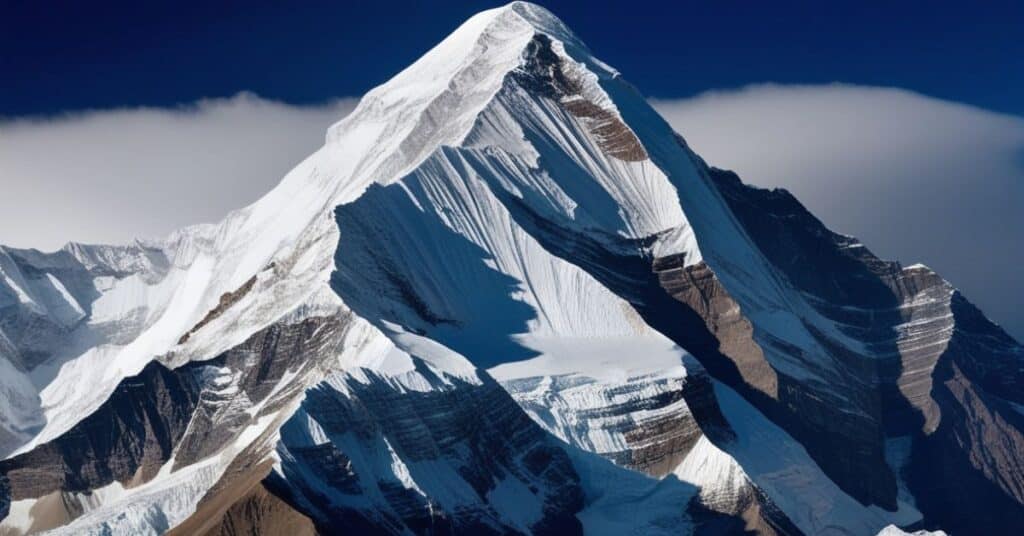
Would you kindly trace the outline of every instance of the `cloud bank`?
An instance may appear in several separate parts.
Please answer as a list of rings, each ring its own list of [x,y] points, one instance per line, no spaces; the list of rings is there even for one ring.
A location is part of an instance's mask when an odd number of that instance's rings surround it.
[[[202,100],[192,105],[173,109],[142,108],[98,111],[40,120],[0,122],[0,244],[53,250],[70,240],[92,243],[124,243],[138,237],[160,237],[186,224],[218,221],[229,211],[247,205],[277,184],[288,170],[323,144],[326,128],[352,110],[356,99],[343,99],[313,107],[291,106],[244,93],[231,98]]]
[[[653,104],[710,164],[736,170],[747,183],[789,189],[833,230],[858,236],[878,255],[908,263],[922,262],[936,269],[1018,338],[1024,340],[1024,281],[1018,268],[1024,264],[1024,120],[900,90],[851,86],[783,86],[763,85],[680,100],[653,100]],[[118,244],[139,236],[159,237],[182,225],[219,220],[227,211],[247,205],[274,186],[291,167],[322,144],[325,130],[355,107],[355,99],[343,99],[317,107],[296,107],[243,94],[231,98],[206,100],[179,109],[136,109],[101,111],[43,120],[0,123],[0,243],[53,250],[69,240]]]
[[[738,172],[745,182],[767,187],[785,187],[833,230],[859,237],[876,255],[908,264],[923,262],[939,272],[1017,338],[1024,341],[1024,279],[1020,274],[1024,261],[1024,118],[997,114],[961,104],[938,100],[903,90],[839,85],[819,86],[788,86],[760,85],[733,91],[708,93],[692,99],[652,102],[661,113],[710,164]]]

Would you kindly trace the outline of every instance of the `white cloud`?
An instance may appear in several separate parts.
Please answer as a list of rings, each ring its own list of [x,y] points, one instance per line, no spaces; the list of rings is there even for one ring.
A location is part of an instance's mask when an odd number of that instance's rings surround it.
[[[759,185],[786,187],[834,230],[858,236],[880,256],[930,265],[956,284],[988,314],[1024,339],[1024,311],[1017,312],[1024,289],[1020,268],[1024,261],[1024,120],[899,90],[850,86],[779,86],[765,85],[671,101],[654,101],[655,106],[709,163],[737,171],[745,181]],[[0,243],[53,250],[69,240],[92,242],[125,242],[136,236],[161,236],[182,225],[220,219],[228,211],[249,204],[271,188],[296,163],[321,145],[326,128],[352,110],[354,98],[313,107],[296,107],[244,94],[228,99],[206,100],[181,109],[132,109],[94,112],[43,120],[0,123]]]
[[[181,226],[194,223],[217,221],[231,210],[245,206],[273,187],[289,169],[322,144],[327,127],[354,108],[355,99],[342,99],[319,106],[297,107],[243,93],[231,98],[202,100],[188,107],[169,109],[145,108],[97,111],[39,120],[23,120],[0,123],[0,244],[55,250],[70,240],[94,243],[123,243],[137,237],[160,237]]]
[[[955,284],[990,316],[1020,338],[1024,338],[1024,311],[1019,311],[1024,292],[1020,268],[1024,263],[1024,119],[894,89],[837,85],[823,86],[789,86],[759,85],[733,91],[713,92],[686,100],[654,101],[654,105],[710,164],[736,171],[747,183],[788,189],[833,230],[860,237],[877,255],[910,264],[923,261]]]

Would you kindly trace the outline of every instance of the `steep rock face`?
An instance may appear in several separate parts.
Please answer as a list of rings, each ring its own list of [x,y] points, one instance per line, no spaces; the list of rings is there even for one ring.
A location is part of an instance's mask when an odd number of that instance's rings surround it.
[[[920,411],[928,412],[928,368],[942,350],[951,328],[950,314],[941,312],[952,288],[927,270],[907,269],[860,255],[861,245],[827,231],[801,208],[771,198],[747,199],[729,189],[719,173],[705,169],[711,196],[721,195],[728,203],[734,234],[728,245],[715,243],[714,233],[697,234],[703,251],[662,255],[658,244],[681,230],[671,230],[631,242],[599,236],[592,238],[567,232],[565,224],[525,203],[523,193],[501,198],[515,220],[548,250],[577,264],[636,307],[645,321],[696,355],[715,376],[725,379],[806,445],[814,458],[843,488],[865,503],[897,508],[898,480],[885,458],[886,435],[899,435]],[[741,256],[724,257],[716,249],[730,250],[747,241],[750,266],[735,264]],[[999,360],[1012,370],[1018,353],[1011,344]],[[685,306],[674,305],[658,295],[657,287],[663,288]],[[664,145],[652,156],[657,161],[671,160]],[[691,219],[697,212],[683,196],[684,207]],[[715,270],[727,274],[728,285],[723,284]],[[710,264],[700,260],[710,252]],[[545,167],[560,168],[549,160]],[[761,210],[752,214],[748,204]]]
[[[19,501],[39,498],[56,492],[70,498],[73,506],[75,492],[87,492],[113,484],[131,488],[150,482],[173,457],[171,472],[200,463],[230,446],[242,433],[300,396],[307,382],[319,378],[331,358],[335,359],[342,347],[351,320],[345,314],[326,317],[311,317],[292,324],[275,324],[253,335],[246,342],[211,360],[191,362],[174,370],[154,361],[140,374],[123,380],[107,402],[65,434],[26,453],[0,462],[0,474],[5,481],[4,499]],[[81,515],[81,510],[66,512],[71,519]]]
[[[910,487],[914,492],[921,510],[927,514],[927,528],[943,528],[953,534],[1016,532],[1024,531],[1024,500],[1021,496],[1024,421],[1018,403],[1002,397],[1008,378],[994,378],[978,373],[984,370],[991,372],[1007,366],[1000,358],[1012,360],[1019,347],[958,294],[954,294],[951,305],[956,327],[945,350],[934,365],[930,395],[939,417],[935,427],[915,436],[909,461],[904,470]],[[983,517],[978,516],[979,511],[991,513]],[[1012,379],[1012,371],[1003,370]]]
[[[4,248],[0,255],[0,324],[18,324],[17,344],[0,332],[0,368],[15,372],[2,378],[2,395],[16,408],[0,421],[13,438],[8,446],[0,445],[0,454],[22,453],[56,438],[100,406],[124,378],[136,375],[158,355],[173,369],[193,360],[207,360],[245,341],[247,337],[300,307],[315,307],[330,260],[329,251],[315,245],[332,241],[330,225],[302,227],[289,239],[256,240],[254,235],[283,231],[283,225],[263,230],[253,207],[231,213],[221,224],[194,226],[177,231],[163,240],[118,247],[70,245],[54,254]],[[27,317],[33,325],[62,326],[60,336],[37,337],[21,325]],[[29,343],[38,339],[49,345],[45,353],[34,353]],[[37,355],[28,366],[21,366],[26,354]]]
[[[9,482],[11,496],[14,500],[38,497],[56,490],[85,491],[118,481],[125,485],[137,478],[141,482],[149,480],[169,456],[189,423],[200,389],[191,374],[179,375],[154,362],[139,375],[125,380],[108,401],[98,411],[87,417],[69,433],[28,453],[0,462],[0,470]]]
[[[237,289],[222,295],[216,307],[212,309],[192,328],[178,339],[178,344],[182,344],[188,341],[192,334],[206,325],[219,316],[223,312],[236,303],[250,291],[256,282],[257,278],[253,276]]]
[[[49,423],[43,409],[49,405],[59,406],[58,395],[46,397],[47,387],[57,387],[63,364],[91,348],[104,344],[125,344],[139,333],[147,315],[152,312],[145,303],[131,304],[127,297],[138,285],[158,285],[168,274],[170,260],[162,249],[141,243],[125,246],[88,246],[72,243],[53,253],[0,247],[0,370],[4,371],[0,397],[6,397],[11,411],[0,417],[0,455],[7,455],[35,436]],[[12,434],[5,442],[5,429]]]
[[[714,375],[723,377],[809,447],[814,459],[844,490],[866,504],[879,504],[905,518],[897,497],[897,483],[886,460],[881,425],[858,412],[863,391],[837,393],[778,384],[791,378],[822,383],[844,372],[843,364],[830,361],[830,348],[810,334],[815,327],[799,323],[805,309],[796,290],[763,255],[723,199],[706,169],[615,73],[578,51],[572,41],[533,39],[523,51],[523,63],[509,75],[459,147],[438,149],[407,175],[384,186],[372,185],[360,198],[335,210],[341,235],[331,285],[359,315],[440,341],[479,365],[500,368],[514,362],[578,366],[576,350],[546,350],[544,337],[608,340],[659,331],[700,359]],[[650,158],[635,160],[616,152],[588,120],[565,105],[581,96],[618,119]],[[671,258],[692,275],[702,273],[709,288],[696,290],[689,304],[665,291]],[[770,347],[753,338],[758,328],[782,311],[775,326],[796,323],[799,333],[770,333],[776,339]],[[807,424],[792,416],[804,400],[811,407]],[[722,349],[757,366],[739,368]],[[728,286],[715,283],[715,267],[726,273]],[[740,311],[753,305],[759,314],[749,320]],[[744,375],[764,390],[744,389]]]
[[[572,115],[580,120],[602,150],[611,157],[625,161],[647,161],[648,155],[635,135],[617,114],[588,99],[588,89],[583,81],[579,80],[571,70],[565,68],[565,60],[554,51],[551,38],[543,33],[537,33],[523,51],[524,60],[520,68],[512,72],[511,76],[519,86],[533,94],[557,101]]]
[[[812,331],[862,383],[852,388],[858,390],[877,390],[876,399],[862,404],[865,411],[885,418],[884,428],[897,433],[934,418],[934,412],[926,398],[930,385],[928,372],[948,340],[954,323],[947,304],[953,289],[933,273],[923,268],[902,269],[898,264],[879,260],[856,240],[830,232],[786,192],[753,189],[742,185],[734,175],[713,169],[713,175],[731,206],[761,250],[808,298],[815,310],[834,323],[839,333]],[[849,343],[850,338],[862,346]]]
[[[755,342],[753,324],[742,315],[740,307],[705,263],[685,268],[669,257],[655,261],[660,283],[672,296],[688,306],[703,319],[707,330],[718,343],[716,348],[709,344],[704,351],[696,351],[711,372],[736,388],[801,440],[820,464],[857,497],[895,507],[896,484],[884,457],[881,423],[849,408],[847,396],[840,396],[829,390],[814,393],[801,381],[776,371],[765,357],[762,345]],[[806,350],[768,335],[771,351],[799,355]],[[679,326],[669,327],[669,333],[678,333]]]
[[[838,333],[812,332],[848,370],[841,385],[851,393],[846,398],[862,401],[859,408],[872,422],[877,432],[866,436],[874,450],[884,449],[882,437],[913,436],[912,468],[944,467],[945,477],[917,475],[909,479],[909,487],[926,517],[934,519],[930,526],[968,533],[1008,529],[1007,520],[985,522],[977,520],[977,512],[1024,512],[1020,491],[1022,450],[1020,413],[1010,408],[1024,396],[1021,386],[1024,350],[996,326],[987,320],[946,282],[925,267],[901,268],[898,264],[879,260],[854,239],[831,233],[786,192],[759,190],[742,185],[734,175],[715,171],[716,181],[762,252],[806,294],[816,310],[835,324]],[[798,418],[806,423],[813,413],[808,411],[815,397],[803,397]],[[792,380],[788,390],[814,393],[814,384]],[[839,418],[835,411],[825,413],[829,420]]]
[[[188,536],[200,534],[212,536],[259,535],[268,535],[288,533],[300,536],[311,536],[318,533],[312,520],[280,497],[282,490],[275,490],[272,479],[267,479],[274,462],[267,457],[273,449],[273,442],[257,442],[247,448],[235,458],[214,485],[210,487],[199,502],[194,513],[168,532],[168,536]]]
[[[208,366],[202,372],[212,387],[203,391],[187,434],[182,439],[175,456],[176,467],[197,462],[219,450],[255,419],[276,412],[290,399],[300,396],[304,382],[316,381],[341,349],[351,320],[349,315],[342,313],[331,317],[310,317],[294,324],[275,324],[255,334],[244,343],[226,352],[214,360],[203,363]],[[286,376],[290,382],[282,384]],[[297,377],[306,381],[294,381]]]
[[[711,381],[700,366],[691,362],[687,366],[644,375],[600,379],[577,374],[506,379],[503,385],[524,410],[542,427],[573,447],[596,454],[615,463],[658,479],[679,480],[697,487],[687,504],[687,511],[694,534],[716,534],[748,531],[759,534],[801,534],[800,530],[747,476],[735,460],[715,446],[705,434],[715,437],[717,442],[727,444],[735,438],[717,405]]]
[[[477,383],[437,375],[422,365],[418,371],[389,379],[367,371],[354,376],[336,375],[308,392],[300,410],[283,429],[279,446],[280,470],[292,494],[291,500],[306,508],[323,528],[362,530],[386,533],[416,532],[451,533],[578,533],[581,527],[574,516],[583,506],[583,495],[576,472],[564,451],[538,428],[492,379]]]
[[[875,534],[887,525],[952,528],[967,535],[1014,527],[1024,496],[1021,444],[1021,349],[929,269],[879,261],[855,240],[829,232],[788,194],[747,188],[736,177],[707,167],[627,83],[542,7],[516,3],[474,17],[415,64],[367,95],[353,113],[330,129],[325,146],[300,164],[267,196],[214,225],[189,228],[159,243],[121,248],[71,246],[57,255],[0,248],[0,398],[13,408],[0,417],[0,453],[19,452],[0,464],[0,530],[15,534],[52,527],[67,534],[274,531],[286,523],[324,532],[645,533]]]
[[[189,532],[185,526],[180,534],[195,534],[205,536],[233,536],[287,534],[294,536],[314,536],[318,534],[312,520],[283,501],[267,489],[263,484],[259,484],[230,506],[220,519],[220,523],[204,532]]]
[[[603,456],[617,464],[660,478],[670,473],[679,465],[703,434],[698,419],[706,426],[718,425],[721,433],[728,433],[716,406],[708,379],[679,367],[667,374],[654,374],[627,378],[617,381],[602,381],[578,374],[509,379],[502,383],[504,387],[532,418],[565,442]],[[707,413],[700,419],[694,416],[694,411]]]

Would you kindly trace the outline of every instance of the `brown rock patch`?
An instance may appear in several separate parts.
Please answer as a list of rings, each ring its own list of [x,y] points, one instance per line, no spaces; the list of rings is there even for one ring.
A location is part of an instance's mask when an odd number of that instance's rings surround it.
[[[188,341],[191,335],[218,317],[225,311],[244,297],[253,287],[257,278],[255,274],[249,279],[243,285],[234,291],[225,293],[221,296],[217,305],[212,309],[192,328],[187,332],[178,340],[178,344],[182,344]]]

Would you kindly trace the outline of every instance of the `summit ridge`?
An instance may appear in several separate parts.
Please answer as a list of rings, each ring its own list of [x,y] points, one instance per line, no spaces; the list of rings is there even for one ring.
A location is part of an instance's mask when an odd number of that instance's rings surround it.
[[[531,3],[515,2],[472,17],[420,59],[365,96],[353,112],[328,129],[324,143],[261,199],[214,224],[184,228],[164,240],[121,246],[71,245],[56,253],[0,248],[0,534],[188,534],[279,533],[285,525],[305,533],[627,533],[890,534],[901,529],[945,529],[960,535],[1023,529],[1024,459],[1024,349],[930,269],[880,260],[854,238],[832,233],[787,192],[748,187],[733,173],[708,166],[616,71],[603,63],[552,13]]]

